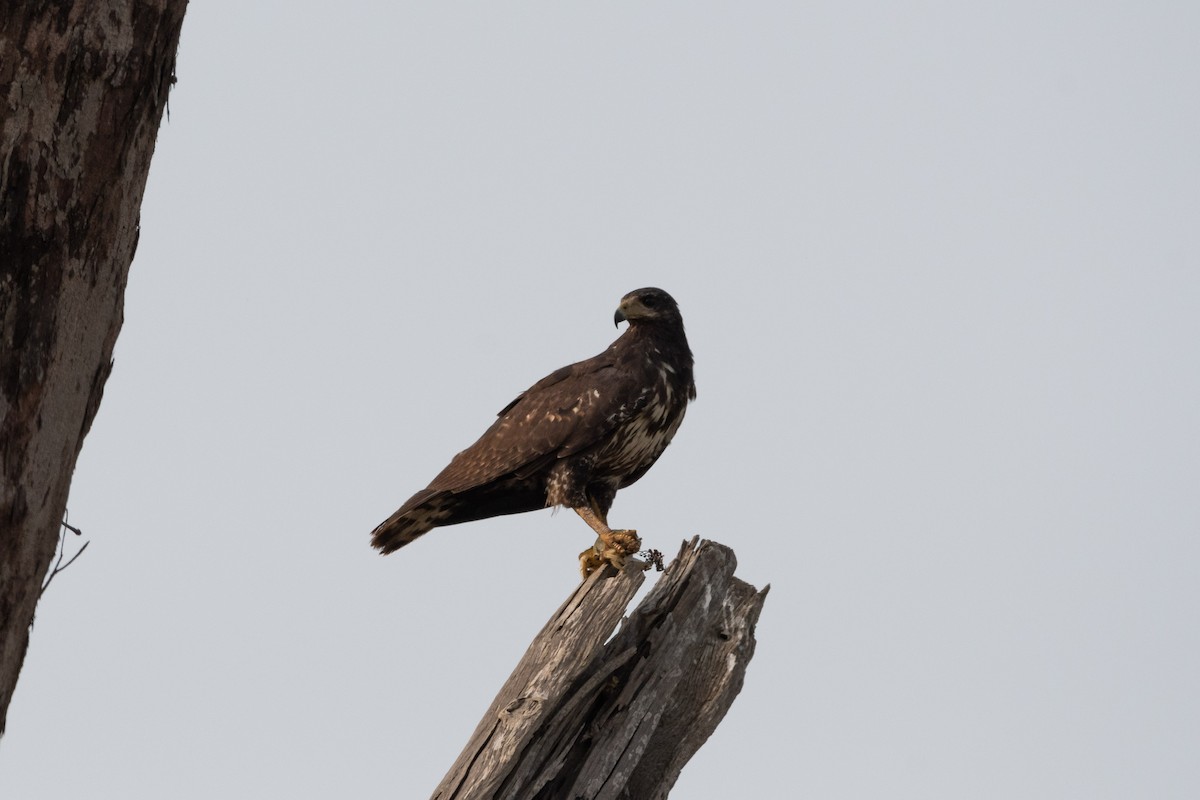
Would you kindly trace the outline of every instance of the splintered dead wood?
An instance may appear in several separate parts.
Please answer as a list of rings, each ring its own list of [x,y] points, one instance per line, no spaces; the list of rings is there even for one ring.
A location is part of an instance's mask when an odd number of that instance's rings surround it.
[[[588,577],[547,622],[500,691],[461,754],[433,795],[434,800],[569,798],[665,798],[683,766],[714,731],[743,685],[745,670],[755,650],[755,626],[769,587],[760,591],[733,576],[737,561],[731,548],[695,538],[685,544],[656,585],[613,635],[646,574],[632,565],[619,574],[610,565]]]

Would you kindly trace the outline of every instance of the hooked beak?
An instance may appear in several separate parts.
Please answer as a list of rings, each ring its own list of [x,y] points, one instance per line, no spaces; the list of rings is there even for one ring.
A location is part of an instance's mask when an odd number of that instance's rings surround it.
[[[627,321],[627,319],[625,315],[619,307],[614,314],[614,327],[618,326],[620,322]]]

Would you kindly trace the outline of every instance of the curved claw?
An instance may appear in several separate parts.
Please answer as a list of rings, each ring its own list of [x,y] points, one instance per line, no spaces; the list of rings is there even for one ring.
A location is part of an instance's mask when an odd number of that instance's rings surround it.
[[[581,576],[585,580],[596,570],[600,568],[606,563],[606,559],[601,551],[594,547],[590,547],[579,554],[579,560]]]
[[[612,532],[634,534],[629,537],[615,537],[612,546],[607,545],[599,538],[594,546],[585,550],[579,554],[580,571],[582,578],[586,579],[596,570],[609,563],[619,572],[623,571],[630,561],[630,557],[640,549],[640,539],[631,531]],[[632,559],[644,572],[650,565],[636,559]]]
[[[610,530],[610,537],[605,543],[609,549],[617,550],[626,555],[631,555],[637,553],[641,548],[641,540],[638,536],[636,530],[629,529]]]

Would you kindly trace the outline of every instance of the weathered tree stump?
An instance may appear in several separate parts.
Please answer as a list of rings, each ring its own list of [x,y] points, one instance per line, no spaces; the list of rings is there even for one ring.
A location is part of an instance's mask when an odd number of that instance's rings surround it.
[[[619,574],[609,565],[590,576],[549,620],[500,691],[452,768],[434,793],[433,800],[531,800],[636,798],[643,800],[666,797],[684,765],[713,732],[742,688],[745,670],[755,650],[754,629],[769,587],[760,591],[733,576],[737,564],[732,549],[696,538],[685,543],[658,583],[613,636],[613,632],[645,576],[634,565]]]

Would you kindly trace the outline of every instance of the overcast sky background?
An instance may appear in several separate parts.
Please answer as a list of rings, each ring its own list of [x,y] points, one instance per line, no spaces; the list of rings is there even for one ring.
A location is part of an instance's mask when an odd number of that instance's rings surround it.
[[[574,514],[542,512],[439,530],[387,559],[368,548],[369,532],[485,429],[497,411],[546,372],[606,348],[618,299],[634,287],[661,285],[680,301],[697,361],[698,397],[672,447],[645,479],[619,495],[610,518],[670,554],[696,533],[734,547],[744,581],[771,586],[744,692],[677,784],[675,798],[1196,798],[1200,789],[1200,7],[1193,3],[333,4],[204,2],[189,7],[170,106],[153,163],[114,370],[74,478],[69,515],[91,546],[44,596],[0,753],[0,796],[13,800],[96,798],[427,798],[537,630],[577,584],[575,555],[594,538]]]

